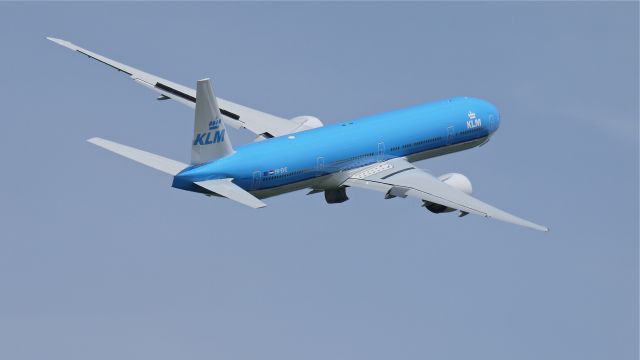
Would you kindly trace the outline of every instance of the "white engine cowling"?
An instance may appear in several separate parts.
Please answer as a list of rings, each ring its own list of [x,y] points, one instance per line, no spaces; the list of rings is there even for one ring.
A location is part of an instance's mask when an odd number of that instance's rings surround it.
[[[298,116],[289,120],[299,125],[289,133],[295,133],[315,128],[322,127],[323,123],[316,117],[312,116]],[[256,142],[271,138],[274,136],[268,133],[264,133],[257,136],[253,141]]]
[[[300,125],[296,130],[296,132],[302,131],[315,128],[322,127],[323,123],[316,117],[312,116],[297,116],[299,117],[292,118],[291,121],[292,121],[299,124]]]
[[[448,173],[438,177],[438,180],[463,192],[470,195],[472,194],[472,186],[470,181],[467,177],[462,174],[458,173]],[[445,206],[435,203],[424,201],[424,206],[430,211],[434,213],[443,213],[455,211],[456,209],[449,208]]]
[[[472,185],[469,179],[465,175],[458,173],[448,173],[438,177],[438,179],[446,184],[464,192],[470,195],[472,194]]]

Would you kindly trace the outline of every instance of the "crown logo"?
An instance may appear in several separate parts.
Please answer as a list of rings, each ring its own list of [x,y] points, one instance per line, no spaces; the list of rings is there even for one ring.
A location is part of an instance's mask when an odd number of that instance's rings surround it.
[[[474,112],[470,111],[469,110],[468,115],[467,113],[469,119],[472,120],[476,119],[476,114]]]
[[[216,120],[211,120],[208,125],[209,126],[209,130],[215,130],[219,128],[221,121],[221,119],[214,119]]]

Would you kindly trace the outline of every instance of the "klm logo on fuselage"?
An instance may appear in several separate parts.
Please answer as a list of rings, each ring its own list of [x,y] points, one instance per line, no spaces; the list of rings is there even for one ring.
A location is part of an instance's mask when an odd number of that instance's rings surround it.
[[[466,122],[467,129],[470,129],[482,126],[480,118],[476,118],[476,114],[474,112],[470,111],[467,113],[469,120],[467,121]]]
[[[208,127],[210,131],[207,132],[197,133],[194,140],[193,145],[206,145],[224,142],[225,130],[226,129],[218,130],[221,123],[221,119],[216,119],[209,122]]]

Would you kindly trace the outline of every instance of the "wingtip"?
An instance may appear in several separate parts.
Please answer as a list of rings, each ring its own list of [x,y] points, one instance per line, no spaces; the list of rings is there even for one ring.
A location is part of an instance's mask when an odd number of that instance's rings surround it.
[[[535,224],[537,225],[533,228],[536,230],[543,232],[549,232],[549,228],[545,226]]]
[[[102,138],[98,137],[93,137],[86,140],[86,141],[93,144],[97,144],[98,142],[102,140]]]
[[[57,44],[62,46],[73,50],[77,50],[78,48],[77,46],[70,42],[62,39],[47,36],[46,39],[51,41]]]
[[[63,40],[58,38],[47,36],[46,39],[48,40],[59,44],[65,40]]]

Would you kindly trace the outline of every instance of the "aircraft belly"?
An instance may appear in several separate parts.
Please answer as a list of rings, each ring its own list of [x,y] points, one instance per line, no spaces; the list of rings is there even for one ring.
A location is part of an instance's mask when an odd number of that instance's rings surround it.
[[[253,190],[249,192],[260,199],[271,197],[279,195],[290,192],[301,190],[307,188],[313,188],[318,183],[323,181],[329,177],[333,174],[329,174],[323,176],[317,177],[275,187],[265,189]]]
[[[249,191],[250,193],[260,199],[271,197],[290,192],[301,190],[307,188],[319,189],[332,187],[331,185],[343,183],[344,181],[343,177],[336,177],[336,174],[344,172],[338,171],[337,172],[292,183],[269,188]],[[405,156],[407,160],[412,162],[439,156],[472,148],[480,145],[487,141],[487,136],[477,139],[421,152]],[[349,171],[345,171],[345,176],[348,177]],[[341,179],[343,181],[337,181]]]
[[[481,145],[486,142],[488,137],[486,136],[480,138],[469,141],[463,142],[425,151],[412,154],[406,156],[407,160],[410,162],[418,161],[430,158],[444,155],[456,152],[465,150]]]

